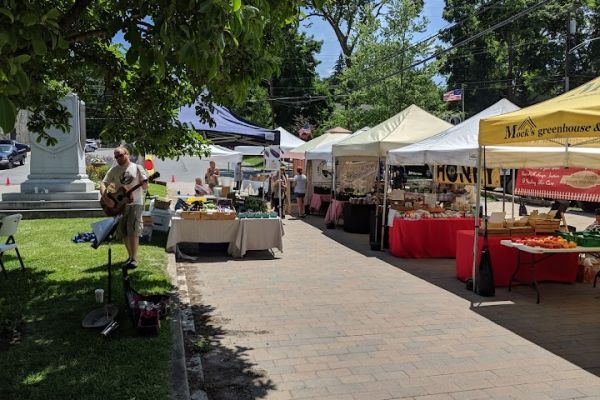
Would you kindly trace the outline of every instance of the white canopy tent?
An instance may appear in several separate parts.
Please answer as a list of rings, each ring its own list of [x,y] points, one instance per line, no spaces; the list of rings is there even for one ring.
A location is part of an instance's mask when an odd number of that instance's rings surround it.
[[[415,105],[411,105],[402,111],[374,127],[333,145],[333,154],[334,158],[343,157],[350,157],[354,158],[365,157],[385,158],[388,151],[397,148],[412,144],[436,134],[451,127],[451,124],[428,113]]]
[[[305,151],[305,158],[308,162],[308,160],[325,160],[328,164],[332,164],[332,149],[333,145],[349,137],[345,134],[337,134],[332,136],[332,140],[321,144],[311,150]],[[365,131],[371,129],[368,127],[364,127],[350,135],[351,136],[357,135]]]
[[[387,161],[388,165],[412,165],[435,164],[440,165],[444,164],[466,166],[477,166],[477,162],[479,147],[478,139],[479,131],[479,123],[481,119],[514,111],[520,108],[506,99],[503,99],[461,123],[426,139],[411,145],[388,151]]]
[[[166,170],[174,171],[174,175],[178,181],[185,182],[193,182],[196,177],[204,178],[205,173],[209,166],[209,161],[215,161],[216,165],[219,169],[234,169],[237,163],[242,162],[242,154],[218,145],[210,145],[211,155],[203,159],[197,156],[185,156],[181,157],[177,160],[173,159],[162,160],[158,159],[153,160],[157,171]],[[231,179],[224,179],[228,181]]]
[[[287,159],[285,153],[305,143],[305,142],[283,128],[280,127],[276,129],[280,132],[280,141],[279,148],[283,154],[282,157]],[[248,156],[264,155],[264,146],[235,146],[234,150],[242,153],[243,155]]]
[[[285,158],[290,158],[285,156],[285,152],[286,153],[295,148],[305,143],[306,142],[281,127],[277,128],[280,133],[280,144],[279,146],[283,154],[282,157]]]
[[[260,156],[264,154],[264,149],[266,149],[262,146],[235,146],[234,149],[236,152],[240,152],[243,156]]]
[[[334,143],[338,142],[342,139],[346,139],[352,135],[349,133],[325,133],[291,150],[288,154],[289,158],[300,159],[305,159],[305,153],[312,150],[321,145],[325,145],[329,143]]]

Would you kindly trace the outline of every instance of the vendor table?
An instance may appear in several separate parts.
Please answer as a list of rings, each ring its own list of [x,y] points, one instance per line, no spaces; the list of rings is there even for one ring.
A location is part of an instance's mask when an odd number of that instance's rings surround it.
[[[355,204],[345,203],[343,207],[344,231],[351,233],[369,233],[370,231],[369,219],[371,210],[375,208],[375,206],[371,204]]]
[[[166,246],[167,251],[176,251],[176,246],[180,243],[229,243],[228,253],[236,257],[243,257],[248,250],[265,250],[277,248],[281,251],[283,247],[282,243],[283,229],[281,219],[277,218],[222,220],[188,220],[173,216]]]
[[[400,218],[395,218],[393,226],[389,227],[389,237],[390,253],[395,256],[405,258],[454,258],[456,255],[456,231],[474,228],[474,218],[432,218],[416,220],[412,220]]]
[[[508,287],[515,268],[515,260],[518,252],[516,248],[507,248],[502,245],[501,241],[509,239],[509,236],[488,236],[488,247],[490,252],[494,278],[495,287]],[[578,259],[577,254],[570,253],[566,254],[558,254],[554,257],[546,260],[541,260],[536,275],[538,281],[571,282],[575,281],[578,268]],[[456,246],[456,277],[463,281],[472,278],[474,229],[457,231]],[[519,270],[518,279],[522,282],[532,282],[531,272],[526,269]],[[479,255],[483,246],[483,236],[478,241]],[[478,256],[477,267],[480,261]]]
[[[321,207],[322,203],[327,202],[325,203],[330,203],[331,201],[331,194],[314,194],[314,192],[311,196],[310,209],[313,210],[319,211]]]
[[[267,219],[239,219],[239,227],[236,233],[235,238],[229,245],[228,253],[235,257],[243,257],[248,250],[268,250],[276,248],[283,252],[282,236],[284,235],[283,225],[280,218],[271,218]]]
[[[179,217],[171,217],[171,227],[168,235],[166,247],[167,251],[175,251],[175,246],[179,243],[229,243],[234,240],[236,234],[238,229],[238,220],[201,220],[183,219]]]
[[[348,201],[343,201],[332,199],[327,211],[324,222],[327,224],[336,223],[338,219],[342,216],[344,204]]]
[[[517,249],[517,256],[516,267],[509,281],[508,290],[510,291],[512,286],[512,282],[515,281],[521,267],[521,254],[522,252],[530,254],[529,268],[531,273],[532,279],[531,283],[537,294],[537,303],[540,304],[540,294],[538,284],[538,278],[536,274],[536,266],[543,261],[560,254],[565,255],[570,253],[576,256],[579,253],[593,253],[600,252],[600,247],[584,247],[578,246],[574,248],[562,249],[554,249],[528,246],[521,244],[515,243],[510,240],[501,240],[501,245],[504,246]],[[535,258],[537,254],[539,257]]]

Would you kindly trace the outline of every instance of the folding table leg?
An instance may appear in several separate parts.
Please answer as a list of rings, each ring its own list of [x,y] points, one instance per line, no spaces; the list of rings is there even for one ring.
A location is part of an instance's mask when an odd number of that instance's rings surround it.
[[[537,281],[536,274],[536,270],[535,266],[536,262],[535,260],[535,256],[532,252],[531,257],[531,262],[530,266],[532,277],[532,284],[537,294],[537,304],[541,303],[540,302],[540,293]]]
[[[0,253],[0,266],[4,275],[7,280],[8,278],[3,261],[2,262],[2,257],[3,253]]]
[[[512,283],[515,279],[519,271],[520,267],[520,257],[521,251],[517,249],[517,262],[516,260],[517,265],[515,270],[511,276],[508,287],[508,291],[510,292],[512,287]]]
[[[24,264],[19,251],[17,247],[15,247],[15,250],[19,260],[22,272],[23,271],[25,271]]]

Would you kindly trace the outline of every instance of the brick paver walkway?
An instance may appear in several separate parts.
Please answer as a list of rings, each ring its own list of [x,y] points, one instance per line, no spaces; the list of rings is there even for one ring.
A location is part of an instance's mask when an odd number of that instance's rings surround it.
[[[202,259],[200,263],[180,264],[185,269],[192,301],[201,315],[196,320],[211,326],[216,337],[213,349],[204,356],[207,386],[214,399],[367,399],[543,399],[600,398],[600,379],[595,375],[600,364],[600,290],[581,285],[542,284],[542,304],[536,306],[534,293],[530,288],[520,287],[510,294],[504,289],[498,289],[498,296],[481,305],[470,301],[483,301],[465,292],[463,284],[453,279],[453,260],[398,260],[384,253],[368,251],[368,236],[346,234],[340,230],[321,232],[322,219],[310,216],[306,221],[286,220],[284,250],[277,260],[249,259],[238,261],[223,257]],[[226,366],[235,365],[227,374],[215,374],[213,370]],[[512,300],[502,304],[489,301]]]

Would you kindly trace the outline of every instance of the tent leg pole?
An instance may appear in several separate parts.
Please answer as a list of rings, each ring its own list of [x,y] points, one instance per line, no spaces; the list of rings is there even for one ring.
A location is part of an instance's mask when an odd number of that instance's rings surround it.
[[[333,155],[332,157],[333,167],[332,179],[331,192],[332,197],[330,205],[332,204],[335,199],[336,183],[336,172],[337,170],[336,159]]]
[[[506,213],[505,207],[506,205],[506,179],[503,179],[502,186],[502,195],[503,193],[502,200],[502,211],[505,215]],[[502,171],[502,170],[503,169],[499,170]],[[506,175],[501,175],[504,176]]]
[[[477,158],[477,169],[475,190],[476,200],[476,208],[474,218],[475,223],[474,232],[473,258],[472,267],[473,292],[477,293],[477,263],[479,239],[479,227],[480,221],[479,217],[481,198],[480,200],[481,180],[480,175],[481,167],[481,147],[479,147]]]
[[[388,184],[388,172],[389,166],[387,162],[387,157],[386,157],[384,169],[384,187],[383,206],[381,216],[381,223],[380,250],[383,251],[384,249],[384,242],[386,223],[387,200]],[[376,216],[377,214],[377,208],[376,210]],[[375,206],[378,207],[378,205]]]
[[[511,178],[512,188],[512,217],[510,218],[514,219],[515,217],[515,187],[516,175],[516,171],[517,170],[513,169],[511,171],[512,180]]]

